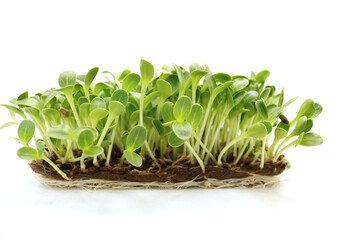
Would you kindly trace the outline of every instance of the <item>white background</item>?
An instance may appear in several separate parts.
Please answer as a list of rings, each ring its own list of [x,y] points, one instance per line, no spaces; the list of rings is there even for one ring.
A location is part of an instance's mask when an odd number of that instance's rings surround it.
[[[16,151],[19,145],[8,136],[16,136],[16,127],[0,131],[1,160],[0,181],[0,239],[69,239],[77,237],[92,239],[336,239],[360,239],[359,226],[360,203],[359,192],[359,99],[359,66],[360,61],[359,8],[356,1],[184,1],[34,1],[0,1],[0,65],[1,75],[0,102],[5,103],[27,89],[32,94],[57,86],[57,77],[62,71],[70,69],[83,73],[96,65],[105,70],[120,72],[127,67],[138,73],[139,59],[143,58],[153,63],[156,67],[173,62],[186,67],[190,62],[208,63],[214,72],[249,75],[250,71],[271,70],[271,75],[267,83],[285,89],[286,99],[299,95],[299,100],[291,106],[287,115],[292,118],[303,100],[310,97],[324,106],[324,112],[315,121],[313,130],[324,137],[324,145],[314,148],[299,147],[285,152],[293,167],[284,176],[287,180],[274,188],[265,190],[237,189],[213,190],[159,190],[95,191],[51,189],[43,186],[34,179],[27,163],[17,158]],[[10,119],[6,110],[0,109],[1,124]]]

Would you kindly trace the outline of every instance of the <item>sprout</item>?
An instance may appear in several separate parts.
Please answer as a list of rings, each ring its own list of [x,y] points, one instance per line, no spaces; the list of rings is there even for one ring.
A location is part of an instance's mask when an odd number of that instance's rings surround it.
[[[175,64],[163,66],[160,71],[156,71],[151,63],[141,59],[140,64],[140,74],[132,73],[128,68],[115,74],[104,70],[98,76],[99,68],[92,68],[84,75],[78,75],[73,71],[64,71],[58,78],[59,89],[52,89],[32,96],[26,91],[10,101],[11,104],[0,104],[10,112],[11,120],[2,124],[0,129],[15,125],[18,125],[18,135],[16,139],[22,146],[17,153],[20,158],[28,160],[42,159],[47,162],[64,178],[69,179],[56,164],[80,164],[81,171],[87,172],[85,161],[92,161],[94,166],[100,167],[100,159],[106,159],[105,163],[107,167],[130,165],[140,167],[145,160],[176,165],[181,157],[189,157],[191,166],[200,166],[202,171],[206,171],[206,166],[229,164],[240,166],[250,164],[263,168],[268,163],[279,161],[281,154],[291,146],[316,146],[322,144],[323,140],[320,135],[310,132],[314,126],[314,120],[323,110],[322,106],[311,99],[304,100],[296,116],[285,116],[286,109],[298,98],[286,99],[284,89],[277,93],[275,86],[266,84],[271,73],[267,70],[252,73],[250,77],[221,73],[212,73],[209,66],[192,63],[189,70]],[[75,155],[77,149],[81,149],[81,157]],[[51,154],[55,154],[55,160],[48,159]],[[119,155],[120,162],[116,161]]]

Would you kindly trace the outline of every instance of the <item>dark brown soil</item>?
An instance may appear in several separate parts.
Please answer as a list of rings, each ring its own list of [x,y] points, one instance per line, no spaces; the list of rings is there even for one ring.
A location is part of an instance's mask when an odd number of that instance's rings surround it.
[[[193,180],[200,181],[206,178],[215,178],[221,180],[233,178],[243,178],[254,175],[271,176],[275,176],[281,174],[285,169],[287,165],[287,161],[284,160],[284,156],[281,156],[278,161],[274,163],[270,162],[266,163],[261,170],[258,165],[251,165],[249,161],[244,161],[242,166],[226,164],[222,167],[216,166],[206,166],[205,173],[202,173],[200,166],[190,166],[188,161],[182,162],[172,167],[169,162],[157,163],[147,158],[139,169],[127,164],[120,168],[118,167],[108,167],[104,165],[104,160],[99,160],[100,167],[93,166],[90,160],[85,162],[87,168],[87,172],[81,172],[78,163],[72,164],[61,164],[57,163],[58,167],[67,174],[68,177],[72,179],[100,179],[120,181],[145,182],[184,182]],[[37,160],[29,162],[29,164],[33,171],[49,178],[61,180],[63,179],[49,164],[42,160]]]

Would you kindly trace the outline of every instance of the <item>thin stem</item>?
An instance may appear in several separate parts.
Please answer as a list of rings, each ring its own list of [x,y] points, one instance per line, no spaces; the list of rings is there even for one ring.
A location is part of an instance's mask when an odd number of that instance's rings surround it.
[[[235,165],[238,163],[242,156],[244,151],[245,151],[246,147],[249,143],[251,139],[249,139],[251,138],[247,139],[245,143],[244,142],[243,146],[236,159],[233,163]]]
[[[222,161],[221,160],[222,157],[225,153],[232,145],[236,143],[242,139],[243,139],[243,135],[240,135],[240,136],[234,139],[224,147],[222,151],[220,153],[218,157],[218,165],[221,165]]]
[[[112,131],[111,136],[111,143],[108,149],[106,164],[104,165],[109,166],[110,166],[110,160],[112,152],[113,144],[114,146],[114,141],[116,134],[116,125]],[[117,117],[115,121],[116,121],[116,123],[115,125],[119,124],[118,123],[119,117]]]
[[[68,99],[69,104],[74,115],[76,122],[79,128],[81,126],[81,122],[78,115],[76,108],[73,102],[73,98],[72,96],[70,97],[71,96],[66,96]]]
[[[195,134],[193,134],[194,138],[198,141],[200,145],[203,149],[208,155],[209,157],[210,155],[210,158],[214,160],[215,164],[217,162],[215,158],[212,154],[206,147],[199,137]],[[205,161],[205,165],[207,165],[207,161]]]
[[[84,163],[85,155],[83,152],[80,160],[81,171],[84,172],[86,171],[86,165]]]
[[[41,157],[43,160],[47,162],[50,166],[54,168],[55,171],[65,179],[70,181],[71,179],[67,177],[67,176],[62,170],[58,168],[56,164],[53,162],[43,154]]]
[[[261,159],[260,168],[262,169],[264,167],[265,153],[265,149],[266,141],[264,137],[262,144],[262,148]]]
[[[68,143],[67,151],[64,157],[63,159],[62,157],[62,162],[63,164],[67,162],[67,160],[72,152],[72,148],[73,140],[70,140]]]
[[[197,160],[204,174],[205,170],[205,167],[203,162],[201,158],[200,160],[200,158],[195,151],[188,142],[187,140],[185,143],[185,144],[195,157]]]

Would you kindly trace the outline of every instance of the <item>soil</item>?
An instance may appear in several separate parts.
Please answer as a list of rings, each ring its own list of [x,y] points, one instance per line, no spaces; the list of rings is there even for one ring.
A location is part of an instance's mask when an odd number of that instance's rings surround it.
[[[150,159],[145,159],[141,168],[136,168],[125,162],[121,168],[114,166],[120,158],[115,158],[110,162],[111,167],[105,165],[105,160],[99,160],[100,167],[95,167],[90,159],[85,161],[86,167],[86,172],[81,172],[79,163],[67,163],[65,164],[57,163],[55,157],[50,158],[71,179],[99,179],[119,181],[144,182],[171,182],[175,183],[191,181],[201,181],[207,178],[214,178],[220,180],[236,178],[243,178],[256,175],[267,176],[275,176],[281,174],[287,166],[288,162],[284,160],[283,154],[275,163],[270,162],[266,162],[262,170],[258,164],[254,165],[251,164],[251,158],[243,160],[241,166],[237,165],[225,164],[221,167],[215,165],[206,166],[204,174],[199,166],[191,166],[188,158],[184,157],[184,161],[180,161],[175,165],[171,167],[171,162],[164,162],[162,159],[156,162]],[[64,180],[50,165],[42,160],[31,161],[29,164],[33,171],[51,179]]]

